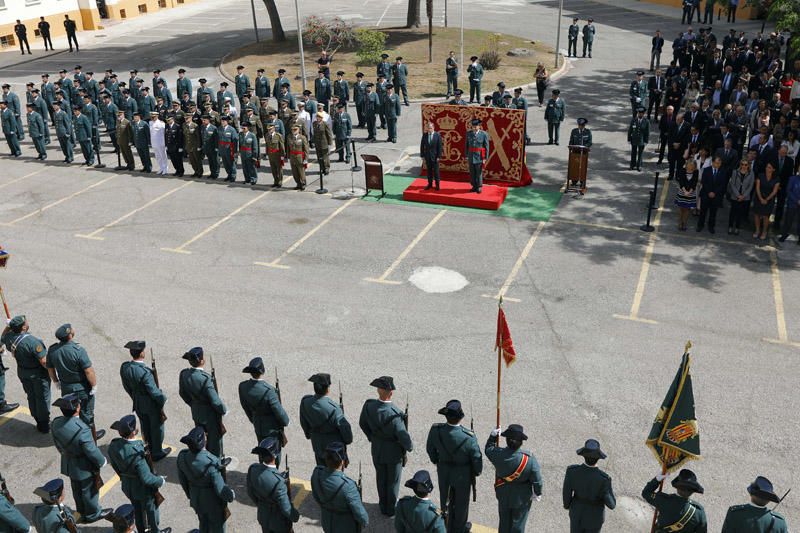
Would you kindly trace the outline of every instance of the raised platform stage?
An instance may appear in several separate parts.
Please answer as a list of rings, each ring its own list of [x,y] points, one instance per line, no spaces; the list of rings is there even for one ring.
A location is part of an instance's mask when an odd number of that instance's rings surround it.
[[[425,190],[427,179],[415,179],[403,192],[403,200],[407,201],[448,205],[491,210],[498,210],[505,199],[508,191],[505,186],[484,185],[480,194],[469,191],[471,187],[468,182],[440,181],[440,190],[433,189]]]

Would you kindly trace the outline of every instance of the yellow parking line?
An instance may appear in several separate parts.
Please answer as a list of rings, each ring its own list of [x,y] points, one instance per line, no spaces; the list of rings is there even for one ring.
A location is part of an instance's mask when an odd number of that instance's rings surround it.
[[[277,258],[270,262],[254,262],[255,265],[283,269],[288,269],[291,267],[280,264],[280,262],[302,245],[305,241],[315,234],[319,230],[337,216],[349,206],[360,198],[352,198],[338,208],[325,219],[291,246]]]
[[[777,251],[770,251],[770,262],[771,276],[773,288],[773,296],[775,305],[778,339],[770,338],[764,338],[763,340],[770,343],[787,345],[800,348],[800,343],[790,341],[788,335],[786,324],[783,296],[780,274],[777,259]]]
[[[190,181],[178,186],[151,200],[142,206],[133,210],[110,223],[103,226],[88,234],[74,234],[77,237],[94,240],[104,240],[104,237],[97,237],[100,233],[114,226],[141,211],[166,198],[176,192],[194,183]]]
[[[300,485],[300,489],[293,495],[292,503],[295,508],[299,508],[307,497],[311,492],[311,486],[309,481],[304,480],[295,478],[290,478],[290,484],[295,485]]]
[[[46,167],[45,167],[18,178],[12,180],[8,182],[1,185],[0,184],[0,189],[4,188],[12,184],[23,180],[29,178],[46,170]]]
[[[69,195],[44,206],[28,214],[13,220],[9,222],[0,224],[3,226],[10,226],[34,216],[40,214],[49,209],[57,206],[90,190],[103,184],[117,177],[119,175],[112,175],[76,192]]]
[[[424,237],[439,220],[446,214],[447,210],[441,209],[401,253],[383,274],[377,278],[364,278],[364,280],[370,282],[397,285],[401,284],[401,281],[397,281],[387,280],[387,279],[413,249]]]
[[[647,279],[657,238],[666,198],[669,192],[669,187],[667,182],[665,181],[662,187],[657,214],[653,222],[654,231],[650,234],[644,256],[641,269],[629,315],[625,315],[613,314],[614,318],[629,320],[650,324],[657,324],[658,322],[654,320],[642,318],[638,316],[645,289]]]
[[[492,296],[487,294],[482,295],[482,297],[487,298],[499,299],[502,298],[505,300],[515,302],[520,302],[520,299],[505,297],[506,293],[518,274],[521,267],[528,256],[532,248],[543,229],[546,223],[545,221],[540,221],[536,229],[524,248],[522,252],[513,267],[509,275],[496,295]]]
[[[17,415],[22,414],[26,415],[31,416],[31,413],[27,407],[21,406],[13,411],[4,414],[0,416],[0,427],[4,425],[14,419]]]
[[[471,530],[473,533],[497,533],[498,530],[493,528],[488,527],[477,524],[473,524],[473,526]]]
[[[161,250],[176,253],[189,254],[193,253],[185,249],[187,247],[214,230],[237,214],[273,191],[265,191],[260,194],[239,207],[224,217],[179,246],[175,248],[161,248]]]
[[[120,479],[118,475],[114,474],[109,480],[105,481],[104,485],[99,489],[99,498],[103,498],[113,487],[119,483]]]

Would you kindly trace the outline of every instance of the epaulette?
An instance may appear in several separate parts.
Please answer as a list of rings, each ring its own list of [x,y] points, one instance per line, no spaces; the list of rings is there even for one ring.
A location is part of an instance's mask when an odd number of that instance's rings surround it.
[[[518,450],[524,455],[525,455],[529,457],[533,457],[532,453],[530,451],[524,450]]]
[[[785,517],[782,515],[773,511],[770,511],[771,514],[774,518],[779,519],[783,521],[785,521]]]
[[[567,467],[567,471],[573,470],[578,468],[582,465],[576,464],[572,464],[574,465],[570,465]]]
[[[462,429],[464,433],[472,437],[476,436],[475,435],[475,432],[463,426],[461,426]]]
[[[443,423],[434,423],[432,427],[435,428],[441,428],[445,426],[447,424]]]
[[[740,505],[735,505],[730,507],[727,512],[735,512],[743,510],[751,506],[748,504],[738,504]]]
[[[602,470],[598,468],[597,471],[606,479],[611,479],[611,477],[609,474]]]
[[[690,502],[691,504],[699,509],[704,511],[704,509],[703,505],[696,501],[692,500],[690,500]]]

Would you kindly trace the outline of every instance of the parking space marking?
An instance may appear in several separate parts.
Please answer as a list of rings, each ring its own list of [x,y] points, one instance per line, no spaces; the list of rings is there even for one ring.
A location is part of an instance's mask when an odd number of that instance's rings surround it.
[[[0,415],[0,427],[1,427],[15,418],[18,414],[24,414],[30,416],[32,416],[28,408],[23,406],[20,406],[13,411]]]
[[[290,484],[295,485],[300,485],[300,489],[295,493],[292,499],[292,503],[295,508],[299,508],[307,497],[311,492],[311,488],[310,481],[308,481],[296,478],[290,478]]]
[[[495,296],[484,294],[481,296],[485,298],[501,299],[513,302],[520,302],[521,300],[514,298],[507,297],[506,293],[518,274],[519,271],[543,229],[546,224],[546,221],[540,221],[536,229],[519,256],[512,269],[509,275]]]
[[[369,282],[396,285],[402,284],[404,282],[389,280],[387,279],[413,249],[425,236],[438,221],[446,214],[447,210],[441,209],[422,230],[402,252],[382,275],[377,278],[364,278],[364,280]]]
[[[0,184],[0,189],[4,188],[10,185],[23,180],[31,177],[42,172],[48,168],[45,167],[40,169],[23,176],[14,179],[1,185]]]
[[[763,338],[764,341],[776,344],[781,344],[791,346],[796,348],[800,348],[800,343],[790,341],[788,335],[786,324],[782,287],[777,259],[777,252],[773,250],[770,253],[770,266],[774,301],[775,307],[778,338]]]
[[[46,205],[32,212],[6,223],[0,223],[3,226],[10,226],[42,213],[50,208],[55,207],[92,189],[101,185],[119,176],[120,175],[112,175],[92,184],[87,187]]]
[[[649,324],[657,324],[658,322],[654,320],[639,317],[639,312],[645,289],[647,279],[658,233],[666,199],[669,193],[669,188],[668,183],[664,181],[659,201],[658,211],[653,222],[654,231],[650,234],[642,263],[642,265],[629,315],[625,315],[613,314],[614,318],[634,321]]]
[[[195,182],[190,181],[170,190],[156,198],[151,200],[142,206],[133,210],[110,223],[103,226],[88,234],[75,234],[75,237],[83,238],[93,240],[105,240],[105,237],[97,237],[100,233],[114,226],[141,211],[166,198],[176,192],[190,185]]]
[[[291,254],[307,240],[314,235],[314,234],[356,201],[360,199],[360,197],[350,199],[346,202],[291,246],[277,258],[270,262],[254,262],[255,265],[283,269],[289,269],[292,267],[285,265],[279,263]]]
[[[205,229],[187,241],[175,248],[161,248],[161,250],[176,253],[187,254],[191,254],[191,251],[186,250],[186,248],[195,242],[214,230],[237,214],[273,191],[269,190],[264,192],[253,198],[210,226]]]

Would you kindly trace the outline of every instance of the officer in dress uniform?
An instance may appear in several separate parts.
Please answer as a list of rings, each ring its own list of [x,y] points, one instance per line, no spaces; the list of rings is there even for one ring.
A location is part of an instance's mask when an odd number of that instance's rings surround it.
[[[119,153],[117,138],[117,120],[119,113],[119,109],[117,105],[112,102],[112,97],[110,93],[106,92],[102,94],[102,105],[101,109],[102,113],[102,118],[106,131],[110,138],[115,153]]]
[[[46,365],[47,350],[43,341],[29,333],[29,325],[25,316],[16,316],[10,320],[2,334],[0,341],[15,359],[17,364],[17,373],[27,397],[29,409],[36,422],[37,431],[48,434],[50,426],[50,380]]]
[[[163,392],[156,384],[152,370],[146,365],[145,356],[146,341],[129,341],[124,347],[129,350],[132,360],[124,362],[120,368],[120,375],[123,387],[134,403],[132,409],[139,418],[144,441],[148,447],[153,461],[157,462],[163,459],[173,450],[169,447],[163,448],[164,432],[164,423],[161,417],[167,398]]]
[[[632,119],[628,129],[627,139],[631,147],[630,170],[635,170],[641,171],[642,157],[645,147],[649,140],[649,121],[645,118],[646,107],[639,107],[637,111],[637,116]]]
[[[182,127],[183,131],[184,151],[188,156],[189,162],[193,170],[192,177],[202,178],[203,172],[203,145],[201,137],[201,126],[193,119],[185,121]],[[192,107],[197,107],[192,103]]]
[[[116,132],[115,140],[116,146],[124,161],[125,165],[116,167],[116,171],[126,169],[132,172],[135,168],[135,163],[131,147],[134,143],[134,134],[131,122],[126,118],[125,111],[121,109],[117,111]]]
[[[605,508],[614,509],[616,505],[616,500],[612,487],[611,477],[597,467],[597,462],[607,457],[601,449],[598,441],[594,439],[588,439],[583,447],[577,450],[577,454],[584,457],[584,464],[572,465],[567,468],[563,485],[563,505],[569,512],[571,533],[600,533],[605,517]]]
[[[386,84],[386,93],[383,100],[383,114],[385,118],[387,126],[387,142],[397,143],[397,124],[398,118],[401,114],[400,96],[394,93],[394,86],[391,84]]]
[[[183,131],[180,125],[176,121],[176,115],[168,114],[166,117],[165,138],[166,152],[172,164],[175,171],[172,176],[182,177],[184,174],[183,156],[184,146]]]
[[[123,504],[115,509],[107,519],[112,522],[113,532],[116,533],[136,533],[135,528],[135,510],[133,505],[129,504]],[[171,528],[168,528],[171,532]]]
[[[290,90],[290,82],[289,78],[285,76],[286,70],[282,68],[277,70],[278,77],[277,75],[273,85],[273,96],[278,100],[283,88],[286,87],[287,91]]]
[[[53,123],[55,132],[65,159],[64,160],[65,163],[71,163],[74,158],[73,145],[74,147],[74,135],[72,127],[70,115],[66,110],[62,109],[62,103],[56,100],[52,104],[53,110]]]
[[[324,533],[358,533],[368,526],[368,515],[363,505],[357,483],[344,474],[343,469],[348,460],[345,443],[333,441],[327,444],[324,449],[323,463],[315,467],[311,477],[312,497],[321,507],[321,525]]]
[[[454,98],[447,103],[450,105],[468,105],[466,101],[463,98],[463,90],[459,89],[454,89]]]
[[[212,124],[210,115],[206,114],[202,116],[201,136],[202,148],[203,153],[208,160],[210,174],[209,179],[217,179],[219,175],[219,162],[218,131],[215,125]]]
[[[303,396],[300,405],[300,423],[306,438],[311,440],[317,465],[325,465],[326,449],[327,445],[333,442],[343,443],[345,445],[352,444],[353,436],[350,424],[345,417],[342,407],[333,401],[329,396],[331,380],[330,374],[324,373],[319,373],[311,376],[308,380],[313,383],[314,394]]]
[[[290,162],[293,179],[296,183],[295,190],[305,190],[306,184],[305,171],[309,153],[309,148],[307,138],[300,134],[300,126],[297,122],[291,125],[291,134],[285,142],[286,152],[286,157]]]
[[[466,141],[465,156],[469,165],[470,177],[470,182],[472,186],[471,192],[481,193],[483,181],[483,168],[489,157],[489,138],[487,134],[481,130],[481,121],[478,119],[472,119],[471,124],[471,129],[467,132]]]
[[[222,124],[219,130],[219,142],[218,140],[220,158],[227,175],[225,182],[234,182],[236,179],[236,160],[239,150],[239,137],[238,133],[234,127],[230,125],[232,121],[230,116],[226,114],[219,116]]]
[[[133,133],[133,141],[143,167],[141,172],[150,173],[152,170],[152,164],[150,156],[150,128],[147,122],[143,120],[141,114],[137,112],[133,116],[133,122],[131,126]]]
[[[392,79],[393,85],[398,96],[402,93],[404,105],[409,106],[407,86],[408,69],[406,65],[402,63],[403,57],[396,57],[396,62],[392,67]]]
[[[149,531],[155,533],[171,533],[171,528],[159,529],[159,511],[155,501],[155,492],[165,484],[166,477],[154,475],[147,463],[144,441],[137,439],[136,419],[135,415],[126,415],[112,424],[111,428],[117,430],[120,436],[112,440],[108,448],[109,463],[120,478],[122,490],[133,506],[135,511],[135,521],[137,530],[142,532]]]
[[[270,82],[269,78],[264,75],[266,69],[260,68],[257,71],[257,75],[254,81],[254,88],[255,96],[260,100],[265,98],[269,100],[270,92]]]
[[[37,488],[33,493],[41,497],[42,503],[34,507],[32,518],[33,527],[40,533],[70,533],[67,527],[67,523],[75,524],[75,518],[71,509],[63,503],[64,499],[64,483],[62,479],[56,478]]]
[[[271,452],[276,464],[279,466],[281,457],[281,449],[285,443],[281,441],[284,437],[284,428],[289,425],[290,420],[282,405],[275,387],[263,379],[265,369],[262,357],[254,357],[241,372],[250,374],[251,378],[240,383],[238,388],[240,403],[249,421],[253,424],[257,442],[261,442],[266,438],[277,438],[277,448]]]
[[[320,167],[320,172],[324,175],[328,175],[330,171],[330,159],[329,155],[330,145],[334,143],[333,134],[330,127],[324,120],[325,114],[317,111],[316,118],[312,125],[312,136],[316,150],[317,159]]]
[[[592,49],[593,41],[595,37],[596,33],[596,28],[593,24],[593,19],[588,17],[587,24],[583,25],[582,32],[583,52],[582,57],[586,57],[588,48],[588,57],[592,59]]]
[[[82,523],[93,523],[106,517],[112,510],[100,508],[99,494],[94,477],[107,462],[95,443],[90,426],[82,420],[82,396],[78,393],[67,393],[52,404],[61,409],[62,416],[55,418],[52,423],[52,434],[55,446],[61,455],[61,474],[70,477],[73,498]]]
[[[404,486],[410,488],[414,491],[415,496],[405,496],[399,500],[395,517],[395,530],[399,533],[446,533],[445,523],[440,512],[429,496],[434,487],[429,473],[425,470],[420,470],[410,479],[405,482]]]
[[[367,82],[363,81],[364,75],[362,72],[356,72],[356,81],[353,85],[353,96],[357,114],[358,124],[354,127],[359,128],[364,128],[366,125],[363,104],[366,97],[367,89],[366,91]]]
[[[437,423],[432,426],[429,432],[426,445],[428,456],[437,469],[440,498],[440,502],[447,514],[447,533],[462,533],[470,531],[471,525],[468,521],[471,486],[474,479],[481,474],[483,465],[482,454],[475,433],[459,424],[464,417],[461,402],[453,399],[437,412],[446,417],[447,423]]]
[[[347,164],[350,164],[351,154],[351,145],[350,140],[352,133],[352,121],[350,116],[346,110],[346,105],[340,102],[336,107],[336,112],[333,117],[333,132],[335,139],[335,145],[338,156],[338,163],[343,161]]]
[[[381,53],[381,62],[379,62],[376,68],[376,78],[380,78],[389,79],[391,72],[392,68],[392,64],[388,61],[389,55],[385,53]]]
[[[337,71],[337,79],[333,83],[333,95],[339,98],[339,103],[344,104],[345,108],[350,99],[350,90],[349,83],[344,77],[345,71]]]
[[[199,524],[199,530],[203,533],[224,533],[226,529],[225,523],[229,515],[227,504],[234,501],[235,495],[233,489],[226,485],[222,473],[224,466],[218,456],[206,450],[206,434],[203,428],[199,426],[193,429],[185,436],[181,438],[180,442],[186,445],[187,449],[181,450],[177,459],[178,476],[182,488],[198,518]]]
[[[636,79],[631,82],[629,89],[629,96],[632,112],[632,116],[635,116],[639,107],[648,108],[649,87],[648,82],[644,78],[644,71],[638,70],[636,73]]]
[[[559,145],[559,133],[561,122],[565,120],[566,106],[564,101],[560,96],[560,89],[553,89],[551,98],[547,102],[545,110],[544,117],[547,123],[548,133],[548,145],[554,144]]]
[[[376,481],[381,513],[386,516],[394,516],[402,471],[407,453],[413,450],[412,439],[406,428],[405,414],[390,401],[395,389],[392,376],[382,376],[373,380],[370,385],[377,388],[378,398],[369,399],[364,403],[359,420],[359,425],[371,444],[371,457],[376,470]]]
[[[0,493],[0,530],[10,533],[31,533],[31,528],[30,524],[23,514],[8,500],[4,494]]]
[[[539,502],[542,492],[542,478],[538,462],[530,452],[521,449],[522,442],[528,439],[522,426],[517,424],[510,424],[506,430],[500,433],[500,428],[493,429],[485,446],[486,457],[495,466],[495,493],[498,501],[499,521],[498,533],[524,533],[531,505],[534,498]],[[505,437],[507,446],[503,448],[498,445],[498,435]]]
[[[252,123],[248,121],[242,121],[241,126],[242,130],[239,135],[240,139],[239,143],[240,145],[242,169],[244,175],[244,179],[246,184],[256,185],[258,180],[257,169],[259,164],[260,152],[259,142],[255,134],[251,132]]]
[[[578,36],[580,32],[580,28],[578,24],[579,19],[577,17],[573,18],[573,23],[569,26],[568,33],[568,57],[577,57],[577,44]]]
[[[690,470],[683,468],[672,482],[672,486],[676,489],[677,494],[667,494],[663,492],[657,492],[660,483],[666,478],[666,474],[659,474],[646,484],[642,492],[642,497],[649,503],[654,506],[657,512],[655,533],[666,533],[676,531],[683,533],[705,533],[707,529],[707,519],[703,506],[689,498],[694,493],[704,494],[704,488],[698,483],[696,475]]]
[[[284,158],[286,151],[282,135],[276,131],[276,121],[272,121],[267,124],[267,130],[265,138],[265,149],[274,181],[272,187],[277,188],[282,186],[282,170],[284,162]]]
[[[15,157],[19,157],[21,155],[21,151],[19,141],[22,133],[17,128],[17,122],[11,110],[8,106],[8,102],[4,100],[0,100],[0,119],[2,122],[2,130],[10,150],[10,154]]]
[[[473,101],[480,104],[481,96],[481,81],[484,74],[483,66],[480,64],[478,56],[472,56],[470,59],[471,62],[467,69],[469,79],[470,93],[470,98],[469,103],[473,103]]]
[[[751,503],[732,506],[727,510],[721,533],[788,533],[788,526],[785,518],[767,507],[768,502],[779,503],[780,499],[774,491],[772,483],[766,478],[760,475],[746,488],[750,495]]]
[[[586,118],[577,118],[578,126],[571,131],[569,142],[569,146],[583,146],[590,149],[592,145],[592,134],[590,130],[584,126],[589,122]],[[585,190],[585,182],[582,182],[581,186],[582,190]],[[577,185],[577,181],[572,179],[572,184],[573,186]]]
[[[79,398],[81,406],[80,416],[84,423],[89,426],[96,441],[102,438],[105,434],[105,429],[96,430],[94,419],[95,394],[97,389],[97,381],[95,372],[86,350],[79,344],[73,341],[76,332],[70,324],[64,324],[56,330],[55,335],[59,342],[51,345],[48,349],[46,363],[51,380],[60,386],[62,396],[73,394]]]
[[[194,423],[204,428],[207,435],[207,447],[204,440],[204,446],[211,453],[222,459],[223,449],[222,418],[227,412],[226,407],[219,397],[212,381],[212,376],[204,370],[205,361],[203,347],[195,347],[183,354],[183,359],[188,360],[192,368],[186,368],[181,371],[179,377],[179,394],[186,404],[190,406]]]
[[[191,98],[192,94],[192,84],[190,79],[185,76],[186,71],[183,67],[178,70],[178,77],[176,81],[176,95],[179,100],[182,100],[184,94],[188,94]]]
[[[27,112],[27,119],[29,134],[37,152],[37,160],[47,160],[47,154],[45,144],[45,130],[46,126],[43,118],[36,110],[35,104],[33,102],[26,104]]]
[[[531,140],[527,133],[527,121],[528,105],[527,100],[522,94],[522,87],[514,88],[514,96],[512,100],[512,108],[524,111],[524,132],[526,146],[530,144]]]
[[[244,73],[245,67],[239,64],[236,68],[237,73],[234,79],[235,87],[235,91],[238,98],[239,99],[240,109],[244,107],[243,96],[249,92],[251,86],[249,77]]]
[[[365,119],[368,133],[367,142],[376,142],[376,117],[382,107],[380,99],[377,93],[373,90],[375,85],[371,82],[366,84],[366,92],[362,106],[362,112]]]
[[[251,465],[247,471],[246,484],[248,495],[257,507],[257,518],[263,533],[288,533],[292,531],[292,524],[298,522],[300,515],[293,505],[288,493],[287,483],[289,481],[285,475],[278,472],[276,460],[280,453],[280,442],[278,438],[268,437],[260,441],[257,447],[253,448],[251,453],[258,455],[259,462]]]

